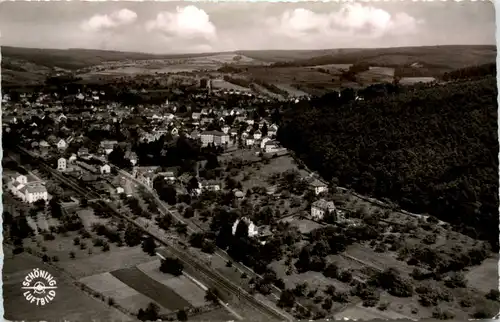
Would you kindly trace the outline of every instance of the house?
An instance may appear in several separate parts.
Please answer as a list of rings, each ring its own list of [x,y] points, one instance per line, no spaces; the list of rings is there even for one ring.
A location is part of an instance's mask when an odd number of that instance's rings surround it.
[[[119,194],[121,194],[125,192],[124,188],[120,187],[117,187],[116,189],[116,193]]]
[[[253,237],[258,236],[259,232],[257,228],[253,222],[249,219],[245,217],[241,218],[241,220],[247,225],[248,229],[248,237]],[[232,227],[232,234],[235,235],[239,222],[240,224],[240,219],[237,219],[234,223]]]
[[[245,122],[249,125],[254,125],[255,122],[254,119],[246,119]]]
[[[326,184],[317,179],[315,179],[311,181],[309,185],[310,185],[311,189],[315,192],[316,195],[318,195],[323,192],[327,192],[328,190],[328,188]]]
[[[100,148],[101,146],[104,150],[106,154],[110,154],[113,150],[114,148],[118,143],[117,141],[113,141],[105,140],[100,142]]]
[[[136,153],[131,151],[127,151],[125,154],[125,158],[129,160],[131,162],[132,166],[134,166],[136,165],[138,161],[138,157]]]
[[[57,170],[61,171],[65,171],[67,167],[67,161],[66,159],[61,157],[61,158],[58,159],[57,164]]]
[[[267,141],[265,144],[265,153],[275,153],[279,151],[279,147],[276,141]]]
[[[200,121],[200,123],[203,127],[203,125],[211,124],[213,122],[213,118],[204,117],[204,119],[203,117]]]
[[[255,142],[256,141],[252,138],[247,138],[245,142],[246,146],[253,146]]]
[[[69,157],[68,161],[69,163],[73,163],[77,160],[77,156],[74,154],[73,154]]]
[[[175,181],[175,176],[174,172],[170,171],[168,172],[163,173],[163,175],[165,179],[166,180],[171,181]]]
[[[262,135],[262,132],[260,130],[256,130],[253,135],[253,137],[256,141],[257,140],[261,139]]]
[[[67,142],[63,139],[60,139],[57,143],[57,145],[56,143],[58,149],[62,150],[66,149],[68,145],[67,146]]]
[[[277,125],[273,124],[269,127],[268,126],[268,131],[267,135],[271,137],[275,137],[277,133],[278,129]]]
[[[336,207],[332,201],[327,201],[324,199],[320,199],[316,201],[311,205],[311,217],[318,220],[323,219],[326,213],[327,214],[336,211]]]
[[[42,183],[38,181],[32,182],[28,182],[27,176],[17,173],[11,177],[11,181],[8,185],[10,191],[24,202],[33,203],[39,200],[48,200],[48,195],[47,191],[45,187]]]
[[[199,113],[193,112],[191,118],[192,116],[192,120],[195,121],[196,121],[200,120],[201,114],[202,113]]]
[[[107,174],[111,173],[111,167],[107,164],[100,166],[100,173],[103,174]]]
[[[174,127],[171,131],[171,135],[176,136],[178,135],[178,129]]]
[[[84,147],[81,147],[78,151],[77,153],[78,157],[85,157],[89,155],[89,149]]]
[[[238,132],[238,130],[236,129],[231,129],[230,132],[229,131],[231,137],[237,136]]]
[[[23,192],[24,189],[24,198],[20,198],[24,201],[29,203],[33,203],[39,200],[45,200],[45,202],[48,198],[48,193],[45,187],[45,186],[40,183],[36,183],[36,184],[24,186],[26,187],[20,191]]]
[[[47,141],[43,140],[41,140],[39,144],[39,147],[43,148],[47,148],[50,147],[49,143]]]
[[[231,128],[227,125],[225,125],[222,127],[222,131],[224,134],[228,134],[230,129]]]
[[[203,190],[214,191],[220,191],[221,189],[220,185],[217,181],[213,180],[209,180],[201,182],[201,185]]]
[[[216,131],[206,131],[201,133],[201,136],[202,146],[207,146],[207,145],[212,143],[216,145],[224,145],[229,142],[229,135],[225,134],[224,132]]]
[[[154,179],[157,174],[158,169],[161,168],[158,166],[154,166],[150,167],[134,167],[133,170],[132,175],[145,185],[151,188],[152,188]]]

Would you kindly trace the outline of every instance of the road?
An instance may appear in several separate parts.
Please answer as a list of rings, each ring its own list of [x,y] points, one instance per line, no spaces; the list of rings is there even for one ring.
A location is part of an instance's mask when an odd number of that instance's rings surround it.
[[[151,236],[161,244],[167,247],[168,251],[178,258],[184,265],[189,267],[206,280],[210,281],[213,286],[224,289],[238,298],[243,299],[248,304],[273,320],[278,321],[295,321],[295,319],[284,312],[266,304],[257,299],[237,285],[236,285],[214,270],[210,268],[205,264],[189,254],[183,249],[171,241],[165,239],[152,232],[151,230],[139,224],[129,217],[121,213],[109,202],[103,201],[103,198],[93,190],[66,177],[46,164],[29,151],[23,148],[18,147],[17,150],[29,157],[37,159],[39,167],[50,173],[57,180],[71,188],[85,198],[89,200],[89,202],[94,201],[116,217],[122,218],[141,229],[142,231]],[[161,202],[159,203],[167,212],[171,213]]]

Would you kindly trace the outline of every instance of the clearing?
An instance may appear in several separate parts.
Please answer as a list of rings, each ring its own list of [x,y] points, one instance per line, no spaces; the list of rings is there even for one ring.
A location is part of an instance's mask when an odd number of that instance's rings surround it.
[[[466,277],[469,285],[485,293],[489,292],[492,289],[498,289],[498,256],[494,256],[493,258],[489,258],[484,261],[481,265],[470,268],[469,272],[467,272]]]

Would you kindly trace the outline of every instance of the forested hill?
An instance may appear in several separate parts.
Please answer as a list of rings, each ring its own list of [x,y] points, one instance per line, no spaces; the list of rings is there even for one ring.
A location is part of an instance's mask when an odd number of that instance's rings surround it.
[[[498,171],[497,104],[496,79],[492,76],[478,80],[408,89],[398,94],[391,93],[365,101],[338,102],[337,95],[296,105],[280,113],[281,126],[277,136],[284,146],[294,151],[310,167],[329,179],[336,178],[341,186],[351,187],[359,192],[379,198],[385,197],[399,204],[405,210],[420,213],[428,213],[460,227],[461,231],[489,240],[496,248],[498,243]]]

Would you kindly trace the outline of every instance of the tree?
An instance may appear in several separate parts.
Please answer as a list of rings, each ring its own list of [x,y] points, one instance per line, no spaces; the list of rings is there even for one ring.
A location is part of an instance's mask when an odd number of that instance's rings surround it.
[[[147,237],[147,238],[143,240],[142,244],[142,248],[144,252],[145,252],[151,256],[154,256],[156,253],[156,244],[154,238],[150,236]]]
[[[177,312],[177,319],[180,321],[186,321],[188,320],[188,316],[186,311],[182,309]]]
[[[57,197],[53,197],[49,202],[49,206],[51,211],[51,216],[54,218],[58,219],[62,217],[62,210],[61,206]]]
[[[183,274],[182,273],[184,267],[182,263],[179,259],[168,257],[163,260],[161,260],[160,271],[163,273],[167,273],[175,276],[179,276]]]
[[[330,278],[337,278],[339,270],[337,265],[334,263],[327,265],[324,271],[323,270],[323,275]]]
[[[295,303],[295,297],[294,293],[290,290],[289,291],[288,289],[281,292],[280,298],[278,302],[278,307],[284,308],[288,307],[289,308],[293,307]]]
[[[184,211],[184,218],[190,218],[194,217],[194,209],[191,207],[187,207]]]
[[[205,299],[207,302],[211,302],[215,304],[218,304],[219,302],[219,294],[217,290],[218,289],[211,288],[207,290],[205,295]]]
[[[132,225],[129,225],[126,230],[124,236],[125,242],[129,247],[133,247],[138,245],[141,243],[142,237],[142,231]]]
[[[159,307],[154,303],[150,303],[146,309],[145,310],[141,309],[139,309],[139,311],[137,315],[138,319],[142,321],[154,321],[158,320],[159,316]]]
[[[500,297],[500,291],[497,289],[492,289],[486,294],[486,298],[491,300],[494,301],[499,301]]]

